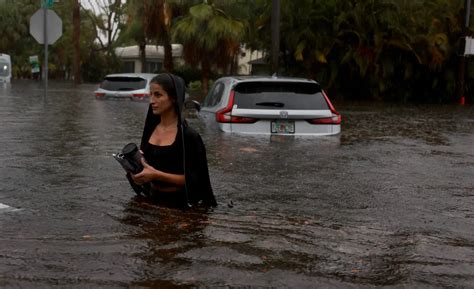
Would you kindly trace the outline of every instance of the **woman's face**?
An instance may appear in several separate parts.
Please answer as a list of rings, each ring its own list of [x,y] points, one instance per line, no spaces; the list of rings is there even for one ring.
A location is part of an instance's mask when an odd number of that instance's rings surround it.
[[[167,92],[163,89],[161,85],[155,83],[151,83],[150,86],[150,101],[152,109],[154,114],[159,115],[175,110],[174,104],[172,100],[169,96]]]

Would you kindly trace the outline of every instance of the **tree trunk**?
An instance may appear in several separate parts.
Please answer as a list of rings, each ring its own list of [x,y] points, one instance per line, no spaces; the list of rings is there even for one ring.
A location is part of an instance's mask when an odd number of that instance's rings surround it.
[[[164,47],[164,70],[167,72],[172,72],[174,68],[173,65],[172,47],[170,33],[170,29],[172,17],[172,11],[171,7],[168,3],[164,0],[160,3],[162,4],[162,9],[163,17],[162,15],[163,22],[161,23],[163,32],[162,38]]]
[[[280,42],[280,0],[273,0],[272,3],[271,26],[271,44],[272,42],[271,49],[271,73],[274,74],[278,73],[279,67]]]
[[[139,45],[140,57],[142,67],[141,68],[141,72],[144,73],[146,72],[146,43],[142,43]]]
[[[74,58],[73,62],[74,78],[74,85],[77,85],[81,83],[81,71],[80,64],[81,66],[80,44],[80,7],[79,0],[74,0],[73,13],[73,36]]]
[[[233,54],[230,59],[231,59],[230,63],[228,67],[227,73],[230,75],[236,75],[237,67],[237,59],[236,55],[238,54],[233,53]]]
[[[464,104],[465,98],[464,93],[465,95],[466,62],[466,58],[464,55],[460,55],[458,62],[458,74],[456,86],[456,93],[457,101]],[[464,12],[464,19],[461,29],[461,37],[467,37],[469,28],[471,8],[471,0],[466,0],[465,3],[463,12]]]
[[[174,68],[173,66],[172,49],[172,45],[171,45],[169,37],[167,37],[165,38],[164,47],[164,70],[167,72],[172,72]]]
[[[207,95],[209,88],[210,69],[210,64],[208,60],[209,59],[204,58],[201,62],[202,70],[202,88],[204,95]]]

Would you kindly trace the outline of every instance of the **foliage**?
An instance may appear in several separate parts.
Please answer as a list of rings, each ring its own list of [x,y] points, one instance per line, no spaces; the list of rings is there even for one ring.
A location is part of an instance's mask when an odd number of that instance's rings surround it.
[[[95,41],[100,45],[100,49],[109,55],[112,54],[114,49],[118,43],[117,39],[120,31],[125,28],[125,5],[119,0],[87,0],[91,10],[83,9],[84,13],[87,18],[82,17],[83,21],[86,19],[91,22],[93,30],[95,33]],[[95,4],[91,3],[94,1]]]
[[[202,71],[202,77],[203,89],[206,94],[208,89],[210,73],[213,67],[219,68],[225,71],[234,60],[234,58],[239,51],[244,29],[244,23],[230,17],[214,3],[204,2],[191,7],[188,14],[180,19],[174,24],[172,32],[173,38],[176,42],[184,44],[184,58],[188,64],[194,67],[200,66]]]
[[[0,5],[0,36],[0,53],[10,54],[12,59],[13,77],[28,77],[30,70],[28,59],[29,55],[34,55],[39,53],[40,49],[36,46],[36,42],[29,34],[29,17],[34,13],[36,9],[34,0],[22,0],[15,2],[8,2],[10,3]]]
[[[31,15],[40,8],[37,0],[19,0],[17,1],[0,5],[0,31],[2,36],[0,40],[0,51],[11,55],[13,68],[14,77],[19,78],[31,77],[31,68],[29,65],[29,56],[36,55],[43,64],[44,46],[37,43],[29,33],[29,23]],[[49,46],[49,57],[48,61],[49,77],[53,79],[69,79],[72,75],[73,52],[72,9],[72,1],[62,1],[54,4],[53,9],[62,20],[63,27],[63,31],[62,35],[55,44]],[[113,69],[118,67],[118,63],[113,61],[113,57],[104,55],[96,54],[101,49],[95,40],[95,30],[93,24],[86,15],[86,11],[81,10],[81,52],[83,79],[86,81],[98,81],[99,77],[96,75],[103,75],[104,69]],[[105,66],[97,67],[98,71],[94,72],[88,70],[91,64],[103,63]],[[97,59],[101,59],[100,63]]]
[[[389,100],[440,102],[454,100],[457,67],[459,59],[455,53],[461,33],[462,1],[442,0],[407,0],[403,1],[391,0],[332,0],[328,1],[310,0],[281,0],[281,61],[287,74],[315,78],[332,91],[334,95],[353,99],[366,98]],[[262,31],[263,35],[270,35],[270,10],[266,9]],[[267,36],[264,46],[268,51],[270,44]]]
[[[202,84],[200,80],[195,80],[197,81],[193,81],[188,84],[188,87],[190,91],[201,91],[202,87]]]
[[[313,78],[319,81],[334,96],[350,99],[445,102],[454,101],[460,60],[457,54],[462,33],[463,11],[463,1],[443,0],[281,0],[280,47],[280,61],[283,74]],[[168,47],[172,40],[183,44],[186,65],[182,67],[173,67],[170,61],[165,69],[183,75],[188,83],[201,78],[203,90],[208,89],[208,81],[220,74],[235,73],[236,56],[243,45],[253,50],[271,51],[271,0],[127,0],[101,0],[103,13],[98,15],[83,8],[81,12],[81,52],[83,75],[85,81],[96,81],[107,72],[118,70],[120,63],[113,53],[115,47],[122,45],[132,45],[159,44]],[[14,77],[29,77],[28,55],[39,55],[41,60],[43,49],[28,33],[29,18],[39,6],[37,0],[8,1],[0,6],[0,52],[12,54]],[[69,79],[72,68],[72,0],[56,2],[53,8],[63,20],[63,35],[50,49],[50,72],[52,77]],[[473,87],[474,65],[468,63],[469,87]],[[101,30],[106,32],[108,44],[102,43],[96,39]],[[114,36],[111,27],[117,27],[118,37]]]
[[[88,16],[90,12],[81,8],[81,37],[80,45],[81,57],[81,73],[84,81],[97,81],[101,78],[97,74],[101,75],[106,73],[107,70],[117,70],[118,64],[114,62],[114,55],[109,53],[98,53],[104,49],[99,43],[95,41],[96,37],[95,22]],[[63,26],[63,35],[55,44],[50,46],[50,63],[55,65],[55,68],[50,71],[51,78],[71,79],[73,68],[73,57],[74,53],[73,44],[74,32],[73,34],[72,11],[73,1],[62,1],[54,4],[53,8],[62,20]],[[99,72],[92,72],[87,69],[101,62],[104,66],[100,68]]]
[[[183,65],[185,66],[178,67],[174,69],[173,73],[183,78],[186,84],[190,83],[190,82],[199,80],[200,82],[201,76],[201,72],[198,68],[194,68],[190,66],[187,65]]]

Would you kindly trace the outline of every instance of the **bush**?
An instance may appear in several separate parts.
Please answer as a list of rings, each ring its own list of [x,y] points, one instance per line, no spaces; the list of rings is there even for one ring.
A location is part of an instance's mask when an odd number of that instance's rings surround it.
[[[190,82],[196,81],[200,82],[201,76],[201,71],[197,69],[195,69],[189,66],[183,66],[174,69],[173,73],[183,78],[187,86]]]
[[[200,91],[202,88],[202,84],[200,80],[195,80],[197,81],[193,81],[189,82],[188,87],[190,91]]]

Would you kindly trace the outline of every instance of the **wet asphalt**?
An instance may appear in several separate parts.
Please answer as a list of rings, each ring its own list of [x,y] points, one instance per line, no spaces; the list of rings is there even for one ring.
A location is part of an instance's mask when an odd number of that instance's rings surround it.
[[[16,80],[10,85],[0,85],[0,288],[181,288],[210,287],[305,288],[474,288],[474,107],[454,105],[407,105],[336,102],[336,107],[343,115],[342,134],[335,137],[261,137],[223,134],[206,128],[190,111],[189,123],[201,133],[207,148],[211,179],[219,206],[211,211],[165,209],[135,201],[120,165],[110,156],[129,142],[139,142],[148,103],[130,101],[96,100],[92,92],[96,86],[86,84],[73,88],[70,84],[50,82],[48,95],[44,97],[41,83]]]

